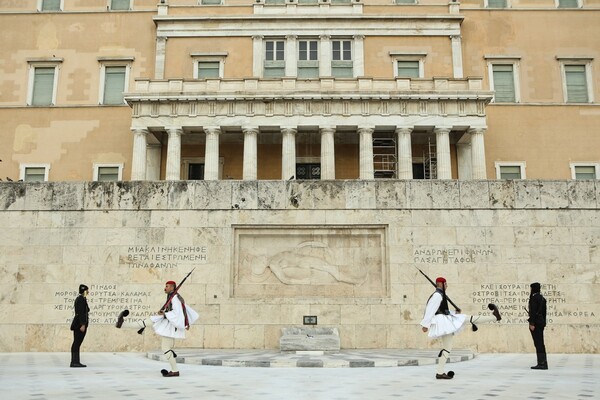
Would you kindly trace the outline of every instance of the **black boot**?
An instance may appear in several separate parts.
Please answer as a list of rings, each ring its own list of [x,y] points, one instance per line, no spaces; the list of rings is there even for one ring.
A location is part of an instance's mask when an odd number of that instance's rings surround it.
[[[119,313],[116,325],[117,328],[121,328],[124,322],[124,317],[128,316],[129,314],[129,310],[125,309],[127,310],[124,310],[120,313]]]
[[[496,317],[497,321],[500,321],[501,319],[501,317],[498,309],[496,305],[492,303],[490,303],[489,305],[488,303],[488,307],[492,312],[495,317]]]

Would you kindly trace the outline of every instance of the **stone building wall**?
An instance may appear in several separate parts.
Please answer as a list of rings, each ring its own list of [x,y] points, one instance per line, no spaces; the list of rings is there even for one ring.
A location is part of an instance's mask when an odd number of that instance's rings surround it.
[[[419,327],[426,300],[433,290],[417,268],[434,278],[441,275],[448,279],[450,297],[467,313],[486,313],[487,302],[497,302],[504,314],[503,322],[458,335],[456,346],[487,352],[522,352],[534,349],[523,315],[531,281],[540,281],[549,304],[548,352],[599,352],[600,338],[598,318],[600,293],[600,185],[598,181],[289,181],[164,181],[160,182],[0,183],[0,351],[68,351],[71,340],[69,325],[79,282],[90,286],[91,326],[83,348],[87,351],[153,350],[159,343],[151,332],[141,335],[113,327],[118,311],[127,307],[139,319],[158,309],[164,301],[163,285],[167,279],[179,280],[195,266],[195,271],[181,290],[186,302],[200,312],[201,318],[179,346],[215,348],[278,348],[280,328],[301,325],[303,315],[317,315],[319,326],[339,328],[342,348],[426,348],[433,345]]]

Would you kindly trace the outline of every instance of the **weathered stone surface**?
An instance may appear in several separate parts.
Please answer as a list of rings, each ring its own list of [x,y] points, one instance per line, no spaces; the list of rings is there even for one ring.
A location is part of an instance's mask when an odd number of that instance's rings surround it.
[[[408,181],[395,181],[376,182],[376,209],[400,209],[407,208],[408,204],[406,191],[407,192]]]
[[[568,182],[568,185],[569,207],[574,208],[593,209],[597,207],[595,188],[595,181],[584,181],[574,180]]]
[[[443,180],[437,182],[432,187],[432,207],[435,209],[455,209],[460,207],[460,202],[459,181]]]
[[[408,208],[415,209],[429,209],[433,207],[432,198],[432,182],[428,180],[412,180],[408,182],[407,192],[408,202]]]
[[[489,207],[489,188],[488,181],[459,181],[460,199],[460,207],[466,209],[476,208],[479,209],[485,209]]]
[[[491,208],[498,208],[503,209],[508,208],[512,208],[516,207],[515,198],[515,194],[514,181],[488,181],[489,193],[489,204]]]
[[[346,200],[345,209],[374,209],[376,206],[376,195],[377,181],[372,181],[357,180],[355,181],[347,181],[344,187],[344,192]]]
[[[521,180],[514,180],[515,198],[515,208],[541,208],[540,181]]]
[[[256,209],[258,206],[258,181],[238,181],[233,184],[232,189],[232,199],[231,201],[233,209]]]
[[[280,348],[281,351],[325,351],[334,352],[340,350],[340,336],[337,328],[321,328],[291,327],[281,329]]]
[[[21,210],[24,208],[26,188],[26,184],[20,183],[14,182],[16,183],[6,183],[0,184],[0,210],[10,210],[12,209]]]
[[[541,207],[548,209],[567,208],[569,205],[569,198],[567,188],[567,181],[541,181],[540,185]]]

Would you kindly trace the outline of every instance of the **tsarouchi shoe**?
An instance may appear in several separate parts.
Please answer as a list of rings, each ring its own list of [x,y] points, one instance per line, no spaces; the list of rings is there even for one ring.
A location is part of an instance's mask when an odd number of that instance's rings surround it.
[[[78,368],[87,367],[86,365],[79,363],[70,363],[70,367],[73,368]]]

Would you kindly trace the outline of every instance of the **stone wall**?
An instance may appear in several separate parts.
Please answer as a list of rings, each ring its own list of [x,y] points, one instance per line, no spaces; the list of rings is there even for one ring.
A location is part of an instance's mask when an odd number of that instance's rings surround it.
[[[434,277],[444,275],[449,281],[448,293],[465,313],[486,313],[487,302],[497,302],[504,314],[503,322],[458,335],[456,346],[485,351],[513,352],[534,351],[523,314],[531,281],[540,281],[549,303],[548,352],[599,352],[600,344],[598,316],[600,293],[600,181],[264,181],[74,183],[0,183],[0,351],[68,351],[71,340],[69,325],[79,282],[90,286],[91,326],[83,348],[87,351],[149,350],[158,347],[158,340],[150,331],[143,335],[113,327],[118,311],[129,308],[133,318],[142,318],[164,303],[163,283],[170,279],[179,280],[196,267],[181,292],[187,303],[199,311],[202,318],[179,346],[217,348],[278,348],[281,328],[301,325],[303,315],[317,315],[319,326],[339,328],[342,348],[426,348],[432,345],[418,325],[432,288],[416,268]]]

